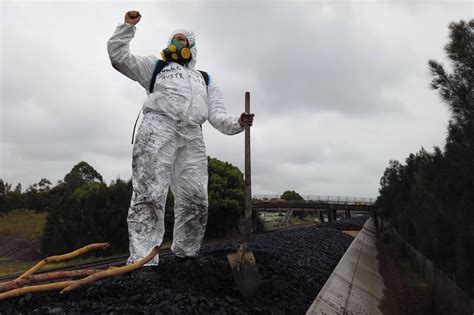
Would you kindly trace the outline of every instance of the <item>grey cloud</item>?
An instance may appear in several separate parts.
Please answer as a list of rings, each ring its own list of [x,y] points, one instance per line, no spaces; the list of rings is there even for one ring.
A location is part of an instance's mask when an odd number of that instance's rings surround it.
[[[396,85],[403,77],[402,68],[407,67],[410,47],[404,47],[405,53],[396,56],[385,47],[382,39],[364,33],[363,26],[354,27],[354,20],[357,20],[356,12],[349,7],[339,6],[340,13],[333,18],[316,20],[308,22],[308,12],[317,12],[324,5],[320,3],[302,3],[296,4],[278,3],[273,6],[255,5],[247,12],[247,19],[253,23],[244,23],[241,16],[230,13],[243,8],[244,4],[226,7],[218,5],[212,7],[217,14],[212,22],[224,28],[208,26],[209,36],[214,36],[217,43],[223,35],[231,37],[231,45],[218,46],[218,59],[233,56],[234,69],[230,69],[233,75],[242,75],[258,81],[265,100],[262,110],[280,114],[292,110],[334,111],[346,114],[361,115],[382,111],[400,112],[399,104],[382,99],[379,93],[387,86]],[[270,19],[260,18],[263,16],[271,17]]]

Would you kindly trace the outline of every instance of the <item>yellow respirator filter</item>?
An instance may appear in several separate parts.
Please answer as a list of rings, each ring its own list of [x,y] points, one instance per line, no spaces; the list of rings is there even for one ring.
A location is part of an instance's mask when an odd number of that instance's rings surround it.
[[[189,59],[191,56],[191,52],[189,48],[186,47],[181,49],[181,55],[183,58],[184,59]]]

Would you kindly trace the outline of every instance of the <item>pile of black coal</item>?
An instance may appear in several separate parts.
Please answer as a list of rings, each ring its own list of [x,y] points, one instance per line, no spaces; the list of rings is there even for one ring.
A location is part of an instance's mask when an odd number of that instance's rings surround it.
[[[236,241],[203,249],[199,259],[193,261],[179,262],[172,257],[162,257],[158,267],[146,267],[131,273],[113,278],[105,279],[62,295],[57,292],[34,293],[0,302],[0,314],[24,313],[75,314],[200,314],[204,313],[223,314],[271,313],[276,314],[304,314],[313,301],[353,239],[337,229],[312,226],[298,229],[255,235],[249,246],[254,253],[262,280],[259,290],[251,301],[247,301],[241,297],[235,286],[226,255],[237,250],[240,242]],[[365,221],[360,220],[359,230]]]

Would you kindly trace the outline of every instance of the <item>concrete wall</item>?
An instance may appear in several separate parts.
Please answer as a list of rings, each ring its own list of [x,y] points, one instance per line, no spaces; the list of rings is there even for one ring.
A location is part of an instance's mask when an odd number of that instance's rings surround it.
[[[365,223],[364,227],[353,241],[307,312],[307,314],[382,314],[387,313],[384,306],[385,292],[387,290],[382,277],[379,273],[379,262],[377,258],[378,252],[376,246],[376,236],[374,233],[376,229],[373,219],[371,218]]]

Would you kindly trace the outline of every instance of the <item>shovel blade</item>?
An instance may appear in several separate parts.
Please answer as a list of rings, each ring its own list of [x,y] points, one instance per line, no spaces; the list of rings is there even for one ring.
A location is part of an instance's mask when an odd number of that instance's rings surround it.
[[[229,254],[227,255],[230,266],[233,274],[234,280],[239,291],[244,298],[248,300],[251,299],[261,283],[260,275],[258,271],[254,255],[250,250],[239,250],[235,253]]]

